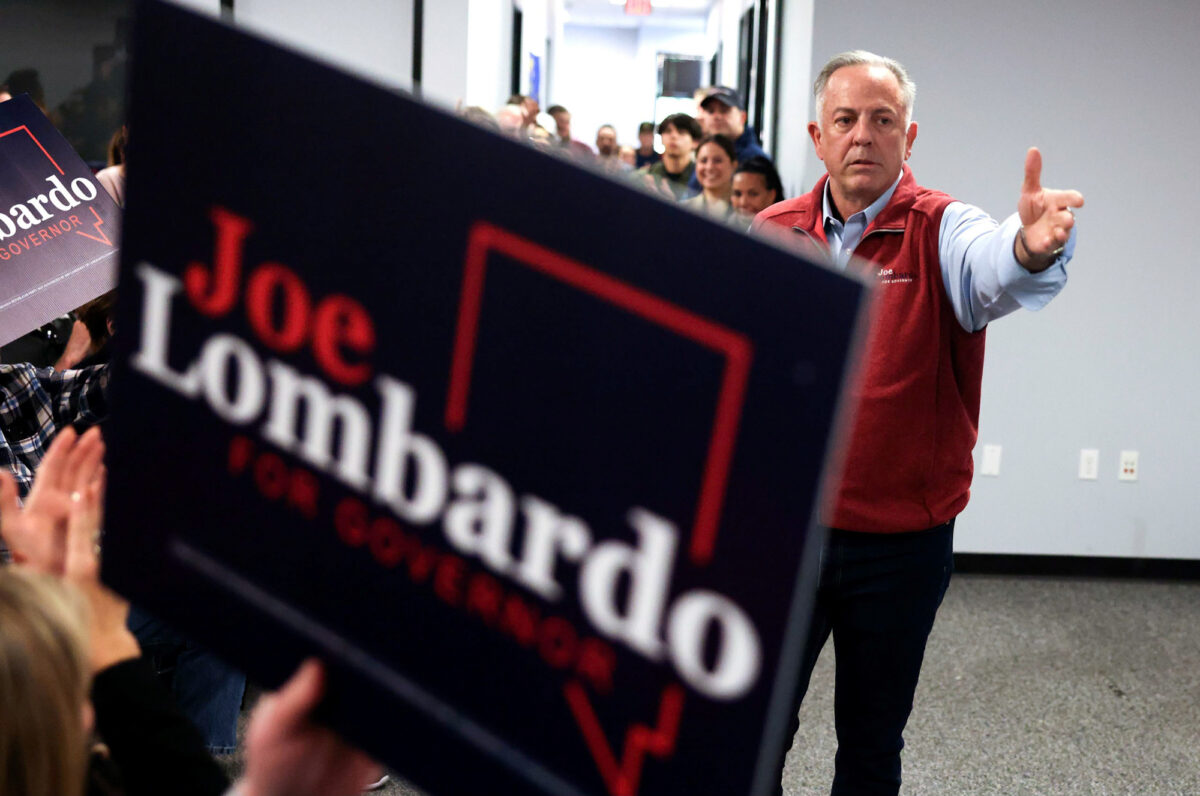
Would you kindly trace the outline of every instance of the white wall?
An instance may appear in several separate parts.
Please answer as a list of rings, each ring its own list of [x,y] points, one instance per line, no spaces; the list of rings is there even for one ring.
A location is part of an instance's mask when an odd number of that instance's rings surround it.
[[[237,0],[234,9],[235,22],[284,42],[311,55],[394,88],[412,89],[413,0],[355,0],[334,4],[311,0]],[[451,108],[460,104],[479,105],[495,111],[510,94],[512,0],[427,0],[423,5],[422,96],[428,101]],[[191,3],[211,2],[219,5],[219,0],[187,0]]]
[[[1200,492],[1195,483],[1200,432],[1195,396],[1200,393],[1200,349],[1193,310],[1200,291],[1200,271],[1190,263],[1200,245],[1198,210],[1200,109],[1191,85],[1200,68],[1200,4],[1187,0],[1134,4],[1065,0],[1049,4],[1036,0],[912,0],[908,2],[816,0],[813,64],[845,49],[861,47],[892,55],[907,64],[919,88],[914,118],[921,124],[911,164],[919,179],[1003,217],[1015,208],[1026,146],[1043,148],[1046,185],[1082,189],[1088,205],[1079,212],[1079,245],[1065,292],[1039,314],[1021,313],[989,327],[979,442],[1003,445],[1000,477],[975,476],[972,503],[959,521],[956,545],[962,551],[1200,559]],[[1134,484],[1117,481],[1118,452],[1124,448],[1141,452],[1141,479]],[[1080,448],[1101,449],[1099,481],[1077,479]]]
[[[719,41],[722,47],[722,57],[719,65],[718,84],[736,87],[737,81],[739,35],[739,20],[748,3],[755,0],[716,0],[709,12],[708,28],[710,36]]]
[[[424,25],[422,48],[421,97],[427,101],[451,107],[464,98],[467,92],[469,0],[437,0],[423,3]]]
[[[780,46],[778,75],[780,83],[779,104],[776,110],[778,139],[775,143],[775,162],[788,196],[793,197],[809,189],[817,173],[807,166],[811,145],[806,131],[807,123],[811,117],[811,84],[812,80],[814,0],[788,0],[783,6],[783,27]]]
[[[562,105],[572,112],[572,136],[593,146],[596,131],[600,125],[610,123],[617,126],[619,141],[628,142],[636,139],[636,124],[653,116],[654,91],[646,92],[645,65],[638,63],[638,33],[636,28],[583,27],[567,24],[564,29],[563,48],[556,57],[555,90],[548,103]]]
[[[541,60],[538,99],[543,109],[554,103],[549,97],[549,87],[553,77],[554,67],[548,62],[547,41],[555,38],[556,34],[552,3],[547,0],[523,0],[518,4],[523,12],[522,27],[522,52],[520,56],[520,90],[522,94],[531,95],[530,73],[531,65],[531,55],[535,55]],[[510,74],[507,65],[504,74]]]
[[[597,27],[565,24],[561,48],[556,57],[555,90],[548,102],[563,105],[572,112],[572,136],[593,145],[596,131],[603,123],[617,126],[619,140],[624,144],[637,145],[636,132],[640,122],[654,119],[658,71],[657,57],[659,52],[710,57],[714,46],[705,29],[704,20],[699,18],[684,30],[647,25],[642,27]]]
[[[237,0],[234,7],[234,21],[344,69],[360,74],[390,87],[407,89],[411,87],[413,9],[411,0],[352,0],[341,3],[327,3],[314,0]],[[430,6],[438,6],[449,0],[438,0],[437,4],[426,2],[427,16]],[[189,4],[196,4],[201,0],[189,0]]]
[[[513,6],[511,0],[469,0],[469,21],[466,38],[467,62],[465,89],[463,96],[464,105],[477,105],[489,110],[496,110],[506,101],[511,92],[511,50]],[[437,42],[429,42],[426,46],[439,46]]]

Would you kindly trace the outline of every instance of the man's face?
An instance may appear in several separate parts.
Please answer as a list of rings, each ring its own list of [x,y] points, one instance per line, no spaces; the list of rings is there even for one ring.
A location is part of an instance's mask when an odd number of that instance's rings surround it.
[[[665,126],[660,134],[665,154],[675,157],[690,156],[694,147],[694,140],[689,133],[679,130],[672,125]]]
[[[820,119],[808,127],[817,155],[824,163],[830,175],[832,193],[841,210],[855,212],[868,206],[894,183],[911,152],[918,126],[914,123],[905,127],[905,110],[899,83],[889,69],[879,66],[856,65],[841,68],[834,72],[827,83]]]
[[[642,150],[649,150],[653,148],[654,136],[654,131],[639,131],[639,143]]]
[[[608,157],[615,155],[618,149],[616,131],[610,127],[602,127],[597,131],[596,144],[596,148],[601,156]]]
[[[746,112],[726,104],[716,99],[712,99],[704,103],[702,110],[704,119],[702,126],[706,134],[722,134],[734,140],[741,136],[745,128]]]
[[[569,141],[571,137],[570,128],[571,116],[569,112],[556,112],[553,117],[556,124],[556,132],[559,138],[564,141]]]

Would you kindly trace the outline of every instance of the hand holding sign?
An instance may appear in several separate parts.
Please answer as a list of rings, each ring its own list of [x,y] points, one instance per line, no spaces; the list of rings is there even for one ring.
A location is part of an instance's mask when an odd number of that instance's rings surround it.
[[[368,784],[378,779],[380,766],[361,752],[348,745],[330,730],[312,723],[310,716],[323,695],[325,682],[324,669],[318,661],[310,659],[305,662],[279,692],[262,698],[255,710],[247,730],[246,745],[246,771],[241,783],[243,796],[348,796],[361,793]]]

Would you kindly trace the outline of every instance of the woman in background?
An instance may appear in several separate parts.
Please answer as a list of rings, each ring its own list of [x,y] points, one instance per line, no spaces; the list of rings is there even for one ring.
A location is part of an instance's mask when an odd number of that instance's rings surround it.
[[[733,212],[730,202],[733,174],[737,164],[734,144],[729,138],[721,134],[711,134],[702,138],[696,154],[696,177],[702,188],[701,193],[681,203],[716,220],[727,220]]]
[[[747,225],[760,212],[767,207],[785,199],[784,190],[778,172],[769,160],[760,156],[756,156],[737,166],[732,179],[731,202],[735,212]]]

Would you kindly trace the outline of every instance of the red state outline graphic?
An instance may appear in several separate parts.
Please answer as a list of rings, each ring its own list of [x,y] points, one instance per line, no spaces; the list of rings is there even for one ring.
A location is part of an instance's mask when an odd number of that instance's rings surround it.
[[[52,164],[59,173],[65,176],[65,172],[57,163],[41,143],[37,137],[30,131],[26,125],[21,125],[0,134],[0,138],[22,131],[29,135],[33,141]]]
[[[40,141],[24,124],[0,133],[0,138],[19,132],[24,131],[42,152],[60,174],[65,176],[65,172]],[[113,243],[100,228],[104,223],[93,206],[88,206],[96,218],[96,222],[93,227],[100,238],[78,230],[72,230],[77,234],[89,239],[105,244],[112,247]]]
[[[668,301],[490,223],[477,220],[470,229],[464,265],[464,274],[444,422],[450,432],[460,432],[465,424],[488,255],[495,251],[550,277],[577,288],[724,355],[726,361],[712,429],[688,552],[690,560],[699,567],[710,563],[715,545],[754,349],[747,337]]]
[[[656,725],[652,728],[642,724],[634,724],[627,729],[622,758],[618,761],[608,741],[582,684],[573,680],[564,684],[564,695],[574,717],[579,725],[588,748],[610,793],[614,796],[635,796],[638,790],[645,757],[648,753],[661,758],[673,754],[676,743],[685,694],[683,687],[676,683],[666,686],[661,694]]]

